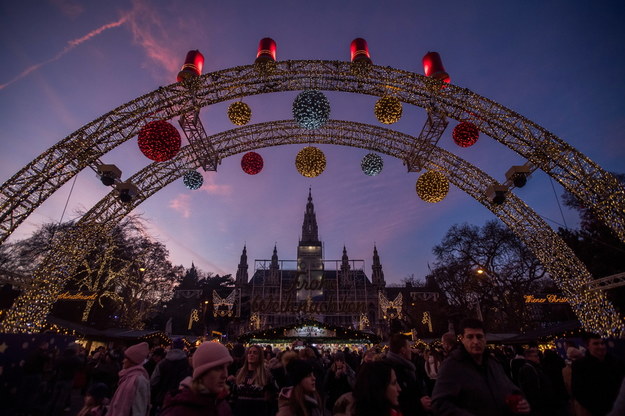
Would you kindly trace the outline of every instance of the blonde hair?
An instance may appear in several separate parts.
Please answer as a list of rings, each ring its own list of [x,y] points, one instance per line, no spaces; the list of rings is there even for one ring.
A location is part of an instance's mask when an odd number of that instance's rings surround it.
[[[238,372],[234,381],[238,384],[244,384],[245,382],[248,371],[248,354],[250,349],[254,348],[258,350],[259,354],[259,360],[254,369],[254,373],[252,379],[252,384],[256,385],[260,387],[264,387],[269,381],[269,376],[267,371],[265,367],[264,358],[264,351],[261,347],[256,345],[252,345],[247,349],[243,365]]]

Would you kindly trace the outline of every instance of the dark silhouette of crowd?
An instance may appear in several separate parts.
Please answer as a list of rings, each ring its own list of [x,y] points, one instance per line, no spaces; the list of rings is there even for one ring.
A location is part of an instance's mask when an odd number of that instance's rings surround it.
[[[263,345],[223,345],[217,342],[203,342],[196,347],[179,338],[168,345],[151,347],[144,341],[125,348],[98,347],[88,354],[78,343],[71,343],[61,351],[53,352],[48,342],[40,342],[35,350],[23,361],[21,377],[11,387],[16,404],[8,411],[9,415],[83,416],[126,415],[159,416],[195,415],[240,416],[330,416],[515,415],[587,416],[625,415],[625,363],[608,351],[605,340],[594,334],[586,334],[582,346],[570,343],[565,346],[565,353],[539,349],[537,344],[530,343],[523,346],[487,346],[487,335],[482,321],[467,318],[461,323],[458,333],[445,333],[438,342],[416,345],[402,334],[394,334],[383,344],[367,348],[349,347],[334,349],[306,344],[300,341],[284,349]],[[77,396],[81,400],[82,408],[71,407]]]

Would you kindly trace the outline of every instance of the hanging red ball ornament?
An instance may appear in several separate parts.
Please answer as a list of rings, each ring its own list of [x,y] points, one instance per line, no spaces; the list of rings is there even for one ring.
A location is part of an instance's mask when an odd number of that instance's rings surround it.
[[[244,172],[250,175],[254,175],[259,173],[263,169],[264,163],[262,156],[255,152],[248,152],[242,157],[241,162],[241,167]]]
[[[181,138],[179,132],[174,126],[167,122],[162,120],[158,120],[147,123],[138,133],[138,146],[142,153],[148,158],[157,162],[161,162],[166,161],[174,157],[179,151],[181,147]]]
[[[467,122],[461,122],[453,129],[452,136],[454,141],[458,146],[463,147],[467,147],[471,146],[476,143],[479,137],[479,129],[473,123]]]

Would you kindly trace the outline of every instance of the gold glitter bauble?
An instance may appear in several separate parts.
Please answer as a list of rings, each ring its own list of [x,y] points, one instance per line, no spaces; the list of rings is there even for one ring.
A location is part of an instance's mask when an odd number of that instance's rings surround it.
[[[376,103],[374,109],[374,113],[376,117],[381,123],[388,124],[392,124],[396,122],[401,118],[402,114],[402,105],[399,99],[395,97],[390,96],[386,96],[379,99]]]
[[[234,102],[229,106],[227,111],[229,119],[233,124],[241,126],[246,124],[250,121],[252,113],[250,107],[246,103],[242,102]]]
[[[296,157],[295,164],[297,169],[300,174],[306,177],[315,177],[320,175],[324,170],[326,166],[326,158],[324,153],[316,147],[308,146],[299,151]]]
[[[449,183],[447,178],[441,172],[435,171],[428,171],[419,177],[416,183],[416,191],[419,197],[425,202],[434,203],[442,201],[449,191]]]

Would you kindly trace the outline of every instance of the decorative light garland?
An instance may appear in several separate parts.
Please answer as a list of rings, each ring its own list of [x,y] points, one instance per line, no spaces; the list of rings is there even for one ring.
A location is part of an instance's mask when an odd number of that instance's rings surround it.
[[[138,133],[138,146],[142,153],[148,158],[154,161],[159,162],[167,161],[175,156],[179,151],[181,147],[181,138],[179,132],[174,126],[167,122],[162,120],[158,120],[147,123]]]
[[[307,146],[298,152],[295,162],[296,168],[301,175],[312,178],[320,175],[325,170],[326,164],[326,158],[324,153],[316,147],[312,146]]]
[[[391,96],[384,96],[378,100],[375,104],[374,111],[376,118],[382,123],[387,124],[391,124],[395,123],[401,119],[402,113],[402,106],[401,102],[397,97]]]
[[[471,146],[476,143],[479,137],[479,129],[474,124],[470,122],[465,121],[460,123],[453,129],[452,133],[452,137],[454,141],[458,146],[463,147],[467,147]]]
[[[227,113],[229,118],[232,123],[236,125],[241,126],[245,125],[250,122],[252,113],[251,108],[245,103],[241,101],[230,104],[228,108]]]
[[[369,176],[375,176],[382,172],[383,166],[383,162],[382,158],[378,155],[374,153],[369,153],[364,156],[361,162],[361,168],[364,173]]]
[[[241,167],[244,172],[250,175],[255,175],[262,171],[263,167],[264,167],[264,163],[263,159],[261,155],[255,152],[248,152],[242,157],[241,162]]]
[[[191,190],[196,190],[200,188],[203,184],[204,179],[201,173],[195,170],[186,172],[183,177],[183,182],[186,187]]]
[[[418,195],[424,202],[435,203],[442,201],[449,191],[449,183],[447,178],[441,172],[435,171],[428,171],[419,177],[416,183],[416,191]]]
[[[315,90],[306,90],[299,94],[294,101],[292,112],[297,123],[303,128],[311,130],[320,128],[328,121],[330,114],[330,105],[328,100],[322,92]]]

